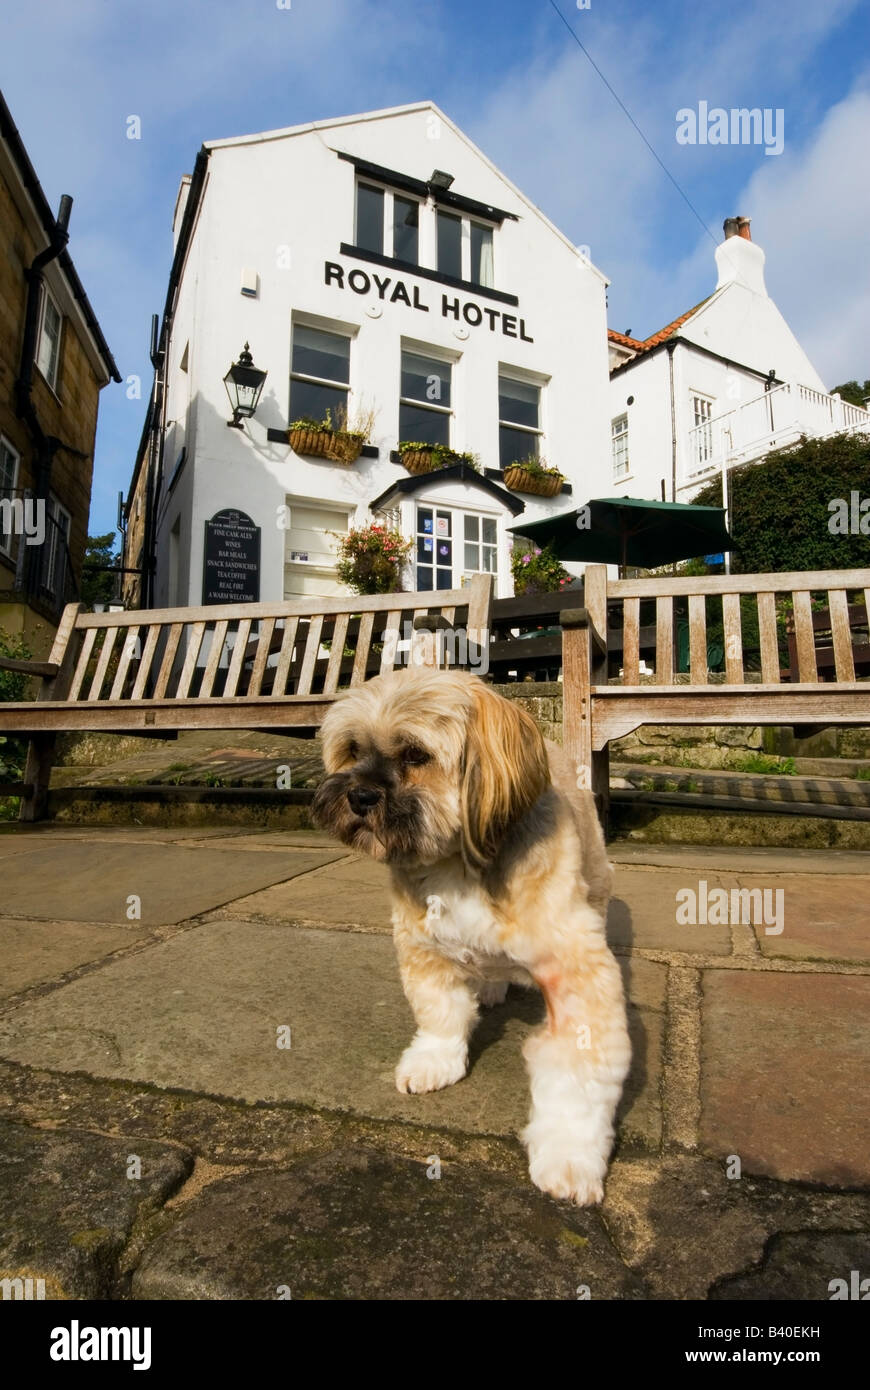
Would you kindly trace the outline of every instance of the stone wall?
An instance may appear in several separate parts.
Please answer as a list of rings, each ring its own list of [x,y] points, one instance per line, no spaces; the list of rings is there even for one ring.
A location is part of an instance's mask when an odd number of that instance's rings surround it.
[[[861,759],[870,757],[870,729],[827,729],[809,739],[798,739],[791,728],[762,728],[755,726],[651,726],[642,727],[610,745],[612,762],[742,770],[744,758],[761,752],[778,757],[839,758]],[[516,701],[534,717],[545,737],[559,743],[562,739],[562,686],[560,682],[542,683],[523,682],[495,686],[501,694]]]

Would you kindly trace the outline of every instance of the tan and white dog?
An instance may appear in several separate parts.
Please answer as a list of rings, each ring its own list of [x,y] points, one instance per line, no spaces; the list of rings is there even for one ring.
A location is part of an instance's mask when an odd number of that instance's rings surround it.
[[[531,1179],[548,1194],[586,1204],[602,1200],[616,1108],[631,1059],[621,975],[605,941],[604,922],[612,875],[591,796],[576,789],[575,776],[560,748],[546,744],[529,714],[471,674],[413,667],[372,679],[333,704],[322,725],[322,747],[327,776],[314,797],[315,816],[341,841],[388,864],[392,878],[394,936],[404,990],[416,1018],[417,1034],[398,1062],[396,1081],[399,1091],[421,1093],[446,1087],[466,1075],[469,1037],[482,1005],[502,1002],[509,982],[540,987],[546,1001],[548,1020],[523,1046],[531,1081],[531,1114],[522,1136],[529,1152]]]

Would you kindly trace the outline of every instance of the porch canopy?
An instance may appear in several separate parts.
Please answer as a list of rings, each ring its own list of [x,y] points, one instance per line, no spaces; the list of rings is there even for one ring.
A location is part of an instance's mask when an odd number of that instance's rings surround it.
[[[527,538],[543,549],[550,543],[558,560],[652,568],[681,560],[733,550],[735,543],[726,529],[724,508],[622,497],[591,499],[585,506],[534,522],[527,522],[508,528],[511,533]]]

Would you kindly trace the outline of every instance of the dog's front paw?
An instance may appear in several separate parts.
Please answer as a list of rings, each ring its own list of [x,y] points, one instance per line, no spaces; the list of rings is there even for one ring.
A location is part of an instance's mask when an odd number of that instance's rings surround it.
[[[396,1070],[396,1085],[399,1092],[419,1094],[444,1088],[458,1081],[465,1075],[467,1064],[467,1045],[463,1039],[443,1039],[430,1035],[418,1035],[402,1055]]]
[[[604,1196],[603,1179],[581,1159],[573,1159],[544,1150],[539,1152],[530,1152],[529,1172],[532,1180],[539,1189],[557,1198],[570,1201],[580,1206],[600,1204]]]

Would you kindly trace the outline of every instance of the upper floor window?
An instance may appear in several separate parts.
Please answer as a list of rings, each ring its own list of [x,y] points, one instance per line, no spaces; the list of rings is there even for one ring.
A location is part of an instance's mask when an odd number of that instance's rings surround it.
[[[340,419],[339,412],[347,408],[350,378],[350,337],[345,335],[296,323],[293,330],[290,395],[290,420],[306,419],[323,420],[328,410],[334,423]]]
[[[625,413],[611,420],[613,478],[617,479],[629,475],[628,422],[628,415]]]
[[[45,285],[43,285],[37,341],[36,362],[40,371],[53,390],[57,387],[62,318],[58,307]]]
[[[47,507],[46,552],[43,575],[43,587],[55,598],[62,592],[67,564],[71,520],[70,512],[51,494]]]
[[[452,368],[450,363],[409,351],[402,351],[401,363],[399,440],[449,445],[450,439]]]
[[[18,472],[19,456],[4,439],[0,437],[0,499],[14,500]],[[11,508],[0,509],[0,554],[10,555],[12,550],[13,520]]]
[[[419,263],[419,204],[417,200],[359,180],[356,187],[356,224],[355,245],[375,253],[393,257],[415,265]]]
[[[440,273],[487,287],[493,287],[493,227],[441,210],[437,210],[437,268]]]
[[[539,456],[541,431],[540,424],[540,404],[541,388],[536,384],[500,375],[498,384],[499,398],[499,437],[500,465],[502,470],[515,461]]]
[[[712,456],[713,451],[712,428],[711,423],[714,400],[708,397],[693,392],[692,397],[692,409],[694,429],[693,437],[694,445],[693,451],[695,462],[700,465],[708,463]]]

